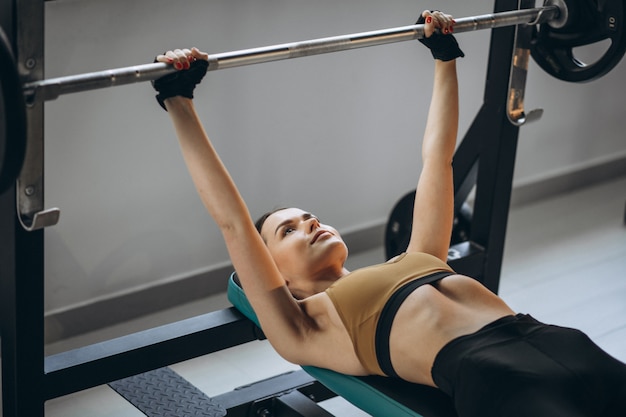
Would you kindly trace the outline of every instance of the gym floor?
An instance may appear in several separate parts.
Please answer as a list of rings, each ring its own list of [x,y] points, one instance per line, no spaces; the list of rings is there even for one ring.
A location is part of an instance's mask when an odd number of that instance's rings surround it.
[[[510,215],[500,289],[499,293],[515,310],[528,313],[542,321],[581,329],[610,354],[626,362],[626,227],[624,223],[624,207],[626,200],[626,176],[614,180],[512,209]],[[284,361],[276,355],[267,342],[255,342],[171,366],[173,369],[210,396],[229,391],[233,388],[299,368]],[[50,401],[46,405],[46,417],[103,416],[130,417],[144,416],[105,385]],[[47,354],[61,351],[229,306],[225,296],[220,295],[117,326],[47,346]],[[339,398],[322,403],[331,413],[343,417],[367,415]],[[356,255],[349,262],[348,269],[384,261],[382,248]]]

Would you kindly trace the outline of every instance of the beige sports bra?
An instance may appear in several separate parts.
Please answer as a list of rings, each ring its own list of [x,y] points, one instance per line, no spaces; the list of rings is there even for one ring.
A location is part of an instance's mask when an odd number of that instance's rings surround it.
[[[370,374],[379,375],[386,375],[378,364],[376,348],[376,332],[381,313],[390,298],[405,284],[425,276],[439,272],[445,272],[454,273],[450,266],[435,256],[423,253],[404,253],[389,262],[364,268],[354,271],[338,280],[326,290],[350,336],[357,356],[361,363]]]

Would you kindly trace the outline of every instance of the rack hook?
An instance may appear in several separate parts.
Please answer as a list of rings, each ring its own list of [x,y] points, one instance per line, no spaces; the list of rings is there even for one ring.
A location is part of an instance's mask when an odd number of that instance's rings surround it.
[[[521,126],[529,122],[539,120],[543,114],[543,109],[534,109],[527,113],[524,111],[524,98],[527,74],[530,55],[530,43],[532,38],[533,30],[532,24],[526,25],[518,25],[515,29],[515,42],[512,59],[507,102],[507,116],[510,122],[516,126]],[[519,7],[527,6],[531,8],[532,2],[525,0],[519,0]]]

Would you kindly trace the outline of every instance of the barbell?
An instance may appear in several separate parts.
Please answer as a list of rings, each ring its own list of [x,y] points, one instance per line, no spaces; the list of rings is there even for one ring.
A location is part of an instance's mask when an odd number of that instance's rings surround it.
[[[543,7],[495,13],[469,17],[456,18],[455,33],[532,23],[537,27],[532,49],[532,56],[542,68],[559,79],[576,82],[587,81],[600,77],[612,69],[621,59],[626,49],[626,41],[622,23],[624,16],[623,0],[547,0]],[[400,27],[303,41],[209,55],[209,71],[360,48],[417,39],[424,37],[423,24]],[[174,71],[171,66],[163,63],[154,63],[31,82],[24,85],[24,91],[27,99],[37,101],[53,100],[64,94],[153,80]],[[610,38],[611,44],[600,60],[591,64],[581,63],[573,54],[573,48],[604,40]]]
[[[541,7],[493,13],[469,17],[456,18],[455,33],[459,33],[524,24],[534,25],[534,34],[531,46],[531,54],[540,67],[555,77],[565,81],[580,82],[593,80],[609,72],[622,58],[626,49],[626,33],[623,27],[625,9],[623,0],[546,0],[545,4]],[[360,48],[424,38],[424,25],[408,26],[330,37],[209,55],[209,71]],[[152,63],[96,72],[54,78],[26,83],[22,87],[24,97],[27,104],[57,99],[61,95],[154,80],[176,70],[166,63]],[[581,63],[573,53],[574,48],[601,41],[609,38],[611,44],[599,60],[590,64]],[[4,163],[0,168],[0,194],[16,177],[16,163]],[[11,157],[12,161],[22,161],[24,146],[18,144],[11,147],[16,154]],[[9,88],[2,87],[5,109],[15,106],[14,98],[8,98]]]

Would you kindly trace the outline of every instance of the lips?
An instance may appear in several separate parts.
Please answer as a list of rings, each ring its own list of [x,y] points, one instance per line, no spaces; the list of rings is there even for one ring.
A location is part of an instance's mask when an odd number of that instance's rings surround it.
[[[321,230],[317,231],[313,237],[313,238],[310,243],[311,245],[315,243],[319,238],[321,236],[325,234],[331,234],[332,236],[332,233],[326,230]]]

